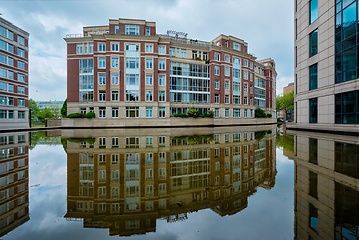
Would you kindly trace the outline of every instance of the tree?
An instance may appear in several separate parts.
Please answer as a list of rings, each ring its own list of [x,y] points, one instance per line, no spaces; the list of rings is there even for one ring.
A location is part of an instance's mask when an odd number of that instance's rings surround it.
[[[55,118],[54,114],[52,113],[51,109],[45,107],[44,109],[41,109],[38,115],[38,119],[43,123],[44,123],[46,117],[47,118]]]
[[[288,110],[293,110],[294,108],[294,91],[292,91],[292,92],[284,94],[281,96],[277,96],[276,101],[276,109],[279,113],[279,111],[283,111],[284,113],[284,120],[285,122]]]
[[[38,117],[39,111],[40,111],[39,107],[38,107],[36,102],[32,99],[30,99],[28,103],[29,104],[29,108],[31,108],[31,122],[34,122]]]
[[[284,135],[278,132],[277,131],[276,138],[276,146],[283,149],[291,152],[294,153],[294,136],[292,135]]]
[[[61,115],[64,119],[67,115],[67,100],[66,98],[61,109]]]

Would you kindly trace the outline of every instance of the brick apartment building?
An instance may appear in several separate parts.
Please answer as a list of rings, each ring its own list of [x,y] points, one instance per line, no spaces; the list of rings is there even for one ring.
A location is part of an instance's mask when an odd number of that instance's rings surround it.
[[[29,132],[19,132],[17,133],[4,133],[0,134],[0,161],[1,159],[0,168],[0,236],[3,236],[26,222],[30,219],[29,214]]]
[[[73,113],[94,111],[97,119],[103,119],[108,124],[113,124],[123,117],[122,121],[133,121],[134,117],[146,121],[168,120],[172,114],[186,113],[189,108],[195,108],[202,114],[210,109],[215,112],[215,119],[225,119],[249,122],[250,118],[254,118],[254,109],[260,107],[275,118],[275,97],[276,79],[275,62],[271,59],[257,61],[255,56],[248,53],[248,44],[242,40],[235,37],[222,35],[209,42],[187,39],[187,34],[170,31],[165,35],[156,34],[156,23],[143,20],[119,19],[109,19],[109,25],[104,26],[84,27],[83,34],[70,34],[66,36],[67,48],[67,79],[68,113]]]
[[[28,63],[28,45],[29,33],[21,29],[4,19],[0,17],[0,129],[13,128],[28,128],[28,69],[29,71]]]
[[[110,235],[126,236],[156,231],[156,219],[165,219],[170,222],[186,219],[188,214],[203,209],[211,209],[221,216],[234,215],[247,207],[248,197],[256,192],[257,187],[268,189],[274,187],[277,170],[276,166],[275,133],[273,126],[262,125],[258,126],[211,128],[201,128],[200,130],[171,128],[167,129],[156,128],[148,129],[95,129],[90,132],[84,129],[66,130],[62,132],[62,137],[71,137],[67,143],[68,181],[67,211],[65,218],[69,220],[83,221],[84,228],[108,228]],[[256,141],[258,131],[273,132]],[[82,138],[83,142],[74,142],[71,138],[78,140]],[[192,136],[194,131],[200,135]]]

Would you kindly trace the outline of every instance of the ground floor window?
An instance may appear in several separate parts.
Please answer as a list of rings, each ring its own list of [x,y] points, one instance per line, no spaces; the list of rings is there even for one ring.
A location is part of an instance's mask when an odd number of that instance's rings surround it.
[[[233,118],[240,118],[240,109],[233,109]]]
[[[335,123],[338,124],[355,124],[359,123],[359,111],[358,109],[359,91],[351,91],[353,92],[348,92],[335,95]]]
[[[112,107],[112,118],[118,118],[119,116],[119,108],[117,107]]]
[[[146,110],[146,118],[152,118],[152,107],[147,107]]]
[[[160,136],[159,139],[159,146],[165,146],[166,138],[165,136]]]
[[[186,115],[189,108],[179,108],[171,107],[170,110],[171,115],[174,114],[186,113]],[[193,108],[198,111],[200,115],[201,115],[208,111],[209,110],[211,109],[208,108]]]
[[[229,118],[229,109],[227,107],[225,110],[225,118]]]
[[[99,110],[99,118],[105,118],[106,116],[106,108],[104,107],[100,107]]]
[[[138,118],[139,116],[139,107],[126,107],[126,118]]]
[[[317,112],[318,106],[318,99],[316,98],[311,98],[313,99],[309,99],[309,123],[317,123],[317,114],[318,110]]]
[[[165,118],[165,107],[160,107],[159,110],[159,118]]]
[[[0,119],[6,119],[7,117],[7,110],[0,110]]]
[[[215,108],[215,117],[217,118],[221,117],[220,116],[219,108]]]
[[[18,119],[25,119],[25,111],[19,111],[18,114]]]
[[[244,109],[244,118],[247,118],[247,109]]]
[[[153,137],[146,137],[146,147],[152,147],[153,143]]]

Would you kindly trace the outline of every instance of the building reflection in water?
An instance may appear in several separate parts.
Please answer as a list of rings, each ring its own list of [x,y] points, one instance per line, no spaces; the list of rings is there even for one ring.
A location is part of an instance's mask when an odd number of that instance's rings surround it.
[[[16,133],[1,133],[0,136],[0,237],[6,234],[29,220],[29,181],[29,167],[29,157],[28,153],[29,149],[29,132],[20,132]]]
[[[294,134],[295,144],[294,158],[295,164],[295,229],[295,239],[359,239],[359,170],[358,166],[359,154],[359,137],[354,137],[328,134],[288,131],[288,134]]]
[[[84,227],[95,228],[109,228],[109,235],[115,235],[126,236],[156,231],[156,219],[163,219],[172,222],[186,219],[189,213],[208,208],[222,216],[235,214],[247,207],[247,198],[255,192],[257,186],[268,189],[274,187],[276,172],[275,129],[271,126],[254,127],[180,129],[140,129],[118,130],[62,130],[62,137],[67,139],[68,185],[67,212],[65,216],[69,221],[83,221]]]

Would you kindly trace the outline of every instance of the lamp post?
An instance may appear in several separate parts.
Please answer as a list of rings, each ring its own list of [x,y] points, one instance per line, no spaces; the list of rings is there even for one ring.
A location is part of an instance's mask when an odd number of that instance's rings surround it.
[[[32,110],[31,112],[32,108],[29,108],[29,128],[31,128],[31,114]]]

